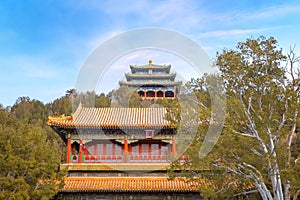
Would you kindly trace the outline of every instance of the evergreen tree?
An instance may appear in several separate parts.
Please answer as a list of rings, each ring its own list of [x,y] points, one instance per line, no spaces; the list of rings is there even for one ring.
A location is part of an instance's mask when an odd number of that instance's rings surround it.
[[[19,120],[14,114],[13,115],[2,109],[0,111],[0,170],[0,199],[48,199],[54,196],[62,185],[63,184],[62,177],[65,172],[59,171],[60,158],[60,153],[58,144],[56,140],[50,139],[44,133],[41,126],[26,122],[27,118],[25,117],[26,120]]]

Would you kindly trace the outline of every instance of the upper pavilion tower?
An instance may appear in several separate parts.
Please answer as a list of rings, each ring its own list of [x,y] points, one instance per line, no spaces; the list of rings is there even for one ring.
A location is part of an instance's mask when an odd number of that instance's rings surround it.
[[[119,81],[120,86],[126,86],[131,87],[137,90],[140,96],[147,98],[161,98],[168,97],[175,98],[178,87],[181,83],[180,81],[175,81],[176,73],[170,73],[171,65],[158,65],[152,64],[152,60],[149,60],[149,63],[146,65],[130,65],[131,73],[125,73],[126,81]]]

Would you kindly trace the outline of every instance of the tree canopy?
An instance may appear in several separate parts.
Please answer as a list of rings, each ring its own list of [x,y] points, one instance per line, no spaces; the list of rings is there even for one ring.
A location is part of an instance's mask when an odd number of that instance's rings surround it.
[[[205,177],[212,181],[218,187],[200,188],[201,193],[211,196],[231,196],[239,193],[244,194],[254,192],[258,192],[262,199],[288,199],[292,197],[296,199],[299,192],[300,179],[299,149],[299,134],[296,128],[299,124],[299,85],[296,84],[299,79],[299,65],[291,59],[287,59],[291,53],[284,55],[273,37],[268,38],[260,37],[256,39],[251,38],[237,44],[237,50],[230,50],[224,49],[223,52],[217,54],[216,63],[220,71],[220,75],[223,79],[226,92],[226,119],[222,134],[212,152],[201,160],[198,153],[208,127],[213,115],[210,104],[207,100],[208,95],[206,83],[208,77],[192,80],[189,85],[197,95],[202,109],[211,115],[201,115],[201,122],[197,136],[187,152],[192,160],[184,165],[173,165],[174,169],[179,167],[183,169],[182,176],[194,177],[195,173],[199,177]]]
[[[47,110],[43,103],[35,100],[31,100],[27,97],[23,97],[18,99],[16,103],[12,108],[10,113],[4,109],[0,109],[0,170],[0,199],[48,199],[54,196],[63,183],[62,178],[64,172],[59,170],[59,166],[61,159],[60,143],[58,142],[57,138],[46,125]]]

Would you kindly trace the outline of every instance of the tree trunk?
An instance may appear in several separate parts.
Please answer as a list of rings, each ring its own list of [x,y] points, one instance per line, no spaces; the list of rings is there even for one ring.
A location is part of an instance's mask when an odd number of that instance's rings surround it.
[[[298,198],[298,196],[300,192],[300,190],[298,190],[294,195],[293,200],[297,200]]]
[[[258,183],[256,185],[257,190],[259,191],[260,195],[261,196],[263,200],[274,200],[274,199],[271,194],[269,190],[267,189],[266,185],[262,182]]]
[[[288,179],[284,185],[284,199],[286,200],[290,200],[290,191],[289,193],[290,187],[290,181],[289,183]]]
[[[293,135],[295,133],[296,129],[296,121],[298,114],[298,110],[296,110],[294,115],[294,119],[295,123],[294,123],[290,132],[288,136],[287,151],[287,159],[285,165],[286,169],[290,169],[291,157],[291,147]],[[290,181],[288,180],[286,180],[286,183],[284,185],[284,199],[286,200],[290,200]]]

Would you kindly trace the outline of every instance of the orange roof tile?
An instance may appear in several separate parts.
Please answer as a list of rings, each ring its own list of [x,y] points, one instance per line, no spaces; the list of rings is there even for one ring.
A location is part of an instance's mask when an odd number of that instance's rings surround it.
[[[61,192],[79,192],[86,191],[93,192],[91,191],[112,192],[157,192],[161,191],[170,192],[198,192],[198,188],[197,185],[202,184],[207,184],[204,179],[196,184],[179,179],[168,180],[166,177],[67,177],[65,180],[65,185]]]
[[[132,127],[157,128],[163,128],[161,127],[169,128],[171,127],[171,123],[165,119],[167,112],[166,108],[101,108],[83,107],[80,105],[77,109],[74,115],[68,116],[52,117],[48,117],[48,125],[52,126],[65,127],[87,127],[116,128]]]

